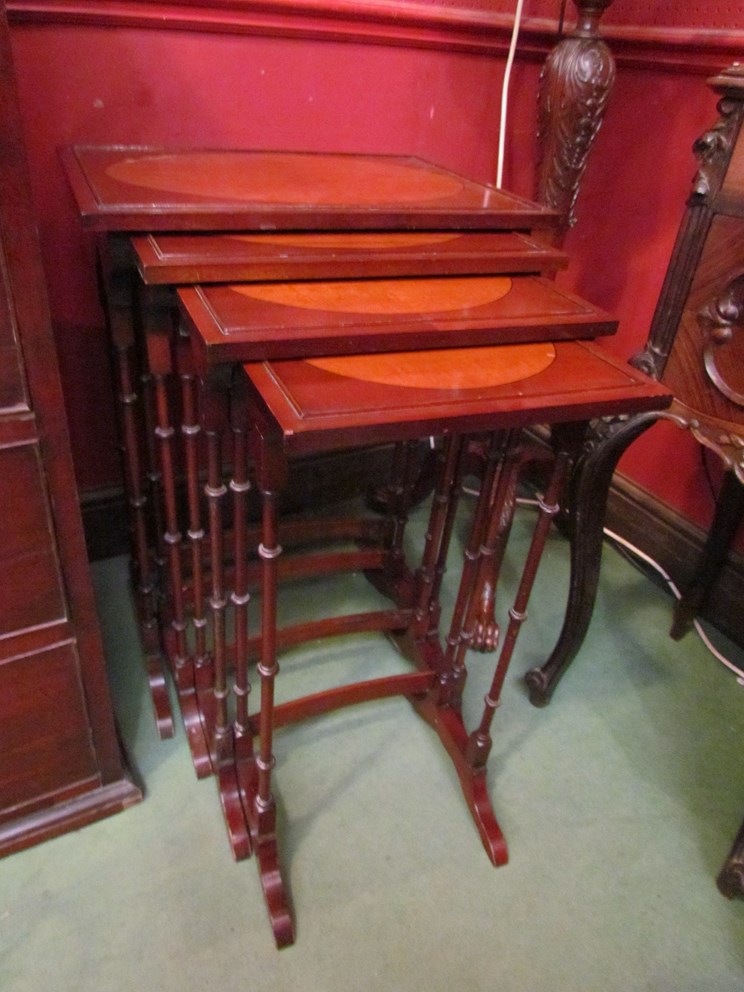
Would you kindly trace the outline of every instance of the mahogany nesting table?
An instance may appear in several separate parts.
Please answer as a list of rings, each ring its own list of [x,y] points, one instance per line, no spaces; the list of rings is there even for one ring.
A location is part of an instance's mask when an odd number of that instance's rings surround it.
[[[118,367],[121,421],[145,646],[161,732],[171,729],[160,652],[170,657],[198,773],[216,775],[233,853],[238,859],[255,851],[277,945],[291,944],[295,934],[279,868],[271,777],[274,731],[287,723],[367,700],[403,693],[436,729],[454,763],[485,848],[494,864],[506,861],[506,849],[485,785],[489,729],[551,518],[571,464],[586,464],[582,445],[590,419],[658,409],[668,403],[667,391],[580,339],[614,332],[614,320],[547,279],[566,259],[535,236],[557,220],[553,212],[414,159],[374,156],[83,148],[65,150],[66,167],[85,224],[97,232],[103,295]],[[280,545],[325,535],[278,519],[277,500],[294,457],[383,443],[397,445],[386,520],[371,527],[359,520],[331,532],[355,544],[347,558],[333,553],[325,569],[361,568],[392,603],[389,610],[306,622],[288,631],[277,630],[277,576],[312,574],[322,561],[303,549],[294,572]],[[525,427],[551,425],[554,466],[479,726],[468,731],[460,717],[466,652],[473,643],[478,587],[493,580],[509,534]],[[276,650],[317,636],[385,629],[415,666],[411,673],[333,689],[275,707]],[[469,440],[476,433],[485,447],[482,484],[449,636],[440,642],[438,596]],[[603,504],[621,444],[606,448],[572,505],[572,580],[568,611],[586,619],[585,559],[598,558]],[[422,561],[415,571],[404,561],[402,536],[411,481],[409,451],[421,437],[439,438],[437,479]],[[262,496],[262,524],[254,537],[244,513],[252,475]],[[262,589],[259,635],[248,637],[248,607],[257,578]],[[256,713],[248,712],[249,662],[257,654],[261,703]],[[154,559],[163,560],[165,596],[155,581]],[[147,403],[136,396],[141,368]],[[147,505],[147,481],[161,492]]]
[[[276,809],[271,786],[274,730],[279,726],[343,706],[400,693],[408,697],[422,717],[434,727],[455,765],[467,803],[492,863],[506,862],[506,845],[490,803],[485,776],[491,742],[490,727],[545,541],[570,462],[580,449],[592,417],[657,408],[668,400],[664,390],[587,342],[536,344],[246,363],[233,395],[233,417],[250,436],[264,512],[257,554],[262,564],[260,643],[260,708],[254,718],[247,711],[247,655],[235,657],[237,714],[232,725],[227,718],[225,674],[217,673],[215,736],[220,743],[217,764],[224,806],[232,836],[255,853],[277,945],[293,942],[292,918],[282,882],[276,840]],[[326,621],[305,625],[304,638],[358,630],[381,629],[392,634],[414,666],[414,673],[349,684],[274,707],[274,685],[277,672],[277,571],[282,552],[282,525],[276,510],[291,456],[368,443],[412,440],[426,435],[445,437],[420,566],[411,574],[392,543],[378,582],[392,597],[395,611],[353,618],[354,623]],[[518,468],[523,427],[549,422],[558,437],[554,466],[543,497],[532,542],[478,726],[465,727],[460,706],[466,675],[465,659],[474,620],[473,592],[478,572],[502,554],[514,508],[513,474]],[[468,437],[473,431],[490,435],[489,462],[474,517],[457,599],[446,642],[440,641],[438,595],[461,482]]]
[[[158,727],[162,737],[174,733],[157,619],[157,562],[167,556],[168,548],[153,549],[155,535],[162,535],[161,467],[156,447],[157,407],[152,395],[154,377],[163,385],[174,378],[174,349],[170,334],[174,286],[198,283],[424,275],[552,274],[566,263],[565,255],[533,236],[557,226],[557,212],[412,157],[259,151],[77,146],[62,150],[62,159],[84,226],[96,234],[99,282],[114,359],[124,474],[130,517],[133,575],[146,663]],[[406,347],[428,346],[427,337],[409,335]],[[297,231],[308,234],[307,243],[297,244]],[[189,391],[194,383],[186,372],[183,389]],[[147,323],[147,335],[137,335],[140,321]],[[608,322],[600,333],[609,333],[615,326]]]

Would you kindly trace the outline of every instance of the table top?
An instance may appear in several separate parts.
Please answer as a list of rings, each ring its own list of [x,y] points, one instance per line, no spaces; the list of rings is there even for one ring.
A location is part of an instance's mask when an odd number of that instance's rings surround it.
[[[526,229],[556,225],[557,212],[488,185],[477,183],[417,157],[386,155],[207,149],[175,149],[117,146],[67,146],[60,154],[84,224],[98,231],[235,230],[258,231],[291,230],[472,229]]]
[[[544,342],[535,344],[315,358],[244,364],[245,381],[263,431],[276,436],[288,454],[310,453],[366,443],[377,443],[455,432],[483,431],[543,423],[581,421],[600,416],[627,414],[666,407],[672,396],[663,386],[589,342]]]
[[[177,293],[184,325],[190,333],[197,362],[202,368],[222,362],[367,352],[376,352],[594,337],[615,332],[617,324],[606,313],[540,277],[521,275],[283,282],[183,287]]]
[[[386,231],[382,232],[312,232],[194,234],[188,233],[154,233],[132,237],[131,241],[140,275],[146,285],[186,285],[198,283],[343,278],[514,273],[521,272],[553,274],[567,265],[567,254],[526,234],[515,232],[469,232],[445,231],[417,232]]]

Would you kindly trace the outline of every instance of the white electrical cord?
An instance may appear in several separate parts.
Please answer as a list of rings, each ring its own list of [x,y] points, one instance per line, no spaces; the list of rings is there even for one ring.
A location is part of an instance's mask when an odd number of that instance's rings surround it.
[[[496,186],[499,190],[502,186],[505,152],[508,95],[511,72],[516,50],[520,27],[524,0],[517,0],[514,22],[502,87],[501,104],[501,115],[499,133]]]
[[[604,533],[609,538],[654,569],[666,582],[669,588],[678,601],[682,598],[679,589],[660,564],[622,537],[605,527]],[[744,672],[735,665],[714,647],[698,620],[693,619],[693,624],[696,631],[703,643],[716,659],[723,664],[736,675],[738,684],[744,686]]]

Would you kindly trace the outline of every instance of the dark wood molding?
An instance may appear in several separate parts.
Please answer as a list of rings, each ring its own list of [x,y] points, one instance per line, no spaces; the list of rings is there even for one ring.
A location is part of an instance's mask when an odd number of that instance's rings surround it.
[[[412,0],[402,3],[389,0],[198,0],[171,2],[143,0],[9,0],[8,11],[12,23],[44,23],[58,25],[87,25],[274,36],[441,49],[487,55],[504,53],[509,47],[513,15],[468,7],[438,7]],[[697,28],[648,28],[641,25],[606,25],[601,33],[613,51],[618,65],[709,74],[740,57],[744,49],[744,29],[712,30]],[[529,16],[523,19],[519,49],[520,58],[542,61],[558,39],[558,20]]]
[[[606,527],[623,537],[659,563],[678,587],[683,590],[692,578],[706,539],[705,532],[621,474],[616,474],[609,500]],[[731,554],[712,595],[709,606],[702,616],[733,641],[744,647],[744,631],[741,624],[741,605],[744,600],[744,555],[734,550]],[[673,621],[670,606],[670,628]]]

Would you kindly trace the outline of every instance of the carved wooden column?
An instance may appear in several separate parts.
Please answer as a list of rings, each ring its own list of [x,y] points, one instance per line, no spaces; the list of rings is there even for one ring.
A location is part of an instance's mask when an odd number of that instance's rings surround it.
[[[572,35],[561,40],[548,57],[542,71],[538,99],[538,160],[535,195],[538,201],[559,210],[563,217],[563,233],[575,223],[574,207],[591,146],[600,128],[615,76],[615,64],[610,50],[599,34],[599,20],[613,0],[574,0],[578,15],[577,24]]]

